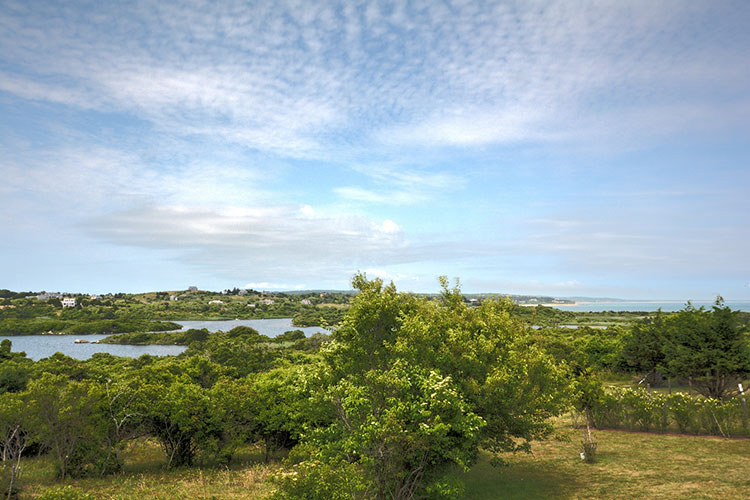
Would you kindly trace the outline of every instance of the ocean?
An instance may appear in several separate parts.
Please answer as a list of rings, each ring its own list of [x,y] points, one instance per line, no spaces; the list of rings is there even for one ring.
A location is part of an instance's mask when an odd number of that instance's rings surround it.
[[[685,308],[687,301],[618,301],[614,302],[580,302],[573,305],[555,305],[554,307],[564,310],[582,312],[592,312],[613,311],[617,312],[632,311],[653,312],[660,309],[664,312],[673,312],[681,310]],[[750,312],[750,301],[728,301],[724,304],[734,310]],[[714,305],[714,301],[691,301],[692,305],[697,308],[702,306],[709,310]]]

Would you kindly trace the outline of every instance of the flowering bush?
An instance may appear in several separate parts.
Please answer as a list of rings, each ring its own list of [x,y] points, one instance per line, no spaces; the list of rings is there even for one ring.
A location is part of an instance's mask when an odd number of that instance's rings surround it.
[[[649,392],[644,389],[615,388],[597,400],[592,412],[594,426],[600,428],[618,428],[643,431],[675,431],[683,433],[718,435],[728,436],[735,435],[750,435],[750,426],[740,397],[724,401],[711,398],[695,397],[682,393],[667,395],[655,392]]]

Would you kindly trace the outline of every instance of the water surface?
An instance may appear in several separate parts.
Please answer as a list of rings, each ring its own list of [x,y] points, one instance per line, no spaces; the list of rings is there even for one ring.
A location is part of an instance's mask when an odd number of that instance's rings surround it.
[[[210,332],[223,331],[228,331],[238,326],[247,326],[255,329],[261,334],[271,337],[275,337],[289,330],[302,330],[308,337],[315,333],[321,332],[327,334],[331,332],[321,327],[296,327],[292,325],[292,318],[275,318],[273,319],[223,320],[189,321],[175,320],[174,322],[183,326],[182,330],[193,329],[200,329],[207,328]]]
[[[653,312],[660,309],[664,312],[675,312],[685,308],[687,301],[619,301],[615,302],[580,302],[574,305],[555,305],[554,307],[564,310],[578,312],[600,312],[607,311],[624,312],[628,311],[639,312]],[[734,310],[750,312],[750,301],[728,301],[724,304]],[[702,306],[709,310],[714,305],[714,301],[691,301],[692,305],[697,308]]]
[[[187,347],[171,345],[148,345],[144,346],[109,344],[93,344],[92,342],[108,337],[108,335],[96,334],[89,335],[43,335],[1,336],[0,340],[8,338],[12,343],[12,352],[25,351],[28,357],[36,361],[54,355],[57,351],[74,358],[84,360],[90,358],[93,354],[105,352],[113,355],[137,358],[144,354],[148,354],[157,356],[176,355],[184,351]],[[89,343],[76,344],[75,339],[83,339],[89,341]]]
[[[0,336],[0,340],[7,338],[12,341],[12,352],[25,351],[28,357],[34,360],[38,360],[60,352],[68,356],[79,359],[87,359],[96,353],[104,352],[119,356],[131,357],[135,358],[145,354],[157,356],[177,355],[185,350],[186,346],[164,345],[143,345],[97,344],[91,343],[109,336],[100,334],[80,335],[44,335]],[[182,330],[194,328],[199,329],[206,328],[211,332],[228,331],[237,326],[248,326],[269,337],[275,337],[287,331],[297,329],[302,330],[307,337],[317,332],[330,333],[327,329],[319,327],[311,327],[299,328],[292,326],[291,318],[271,319],[200,321],[173,321],[183,326]],[[82,339],[90,342],[76,344],[75,339]]]

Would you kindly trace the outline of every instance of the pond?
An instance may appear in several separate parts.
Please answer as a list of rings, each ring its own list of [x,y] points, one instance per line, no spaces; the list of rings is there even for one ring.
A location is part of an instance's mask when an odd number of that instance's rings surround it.
[[[276,318],[274,319],[227,320],[191,321],[184,321],[178,320],[173,322],[183,326],[182,330],[193,329],[200,329],[207,328],[210,332],[223,331],[228,331],[238,326],[247,326],[255,329],[261,334],[271,337],[275,337],[289,330],[302,330],[308,337],[319,332],[327,334],[331,332],[321,327],[293,327],[291,318]]]
[[[36,361],[50,356],[58,352],[77,359],[89,359],[93,354],[105,352],[113,355],[131,357],[136,358],[144,354],[148,354],[157,356],[176,355],[184,351],[187,347],[171,345],[170,346],[154,345],[139,346],[133,345],[99,344],[92,343],[108,336],[99,334],[89,335],[41,335],[1,336],[0,340],[9,339],[12,343],[12,352],[19,352],[24,351],[28,357]],[[85,340],[89,343],[75,343],[76,339]]]
[[[0,340],[8,338],[12,343],[12,352],[25,351],[28,357],[36,361],[59,352],[71,357],[79,359],[89,359],[93,354],[105,352],[116,356],[137,357],[146,354],[157,356],[177,355],[185,350],[186,346],[165,345],[142,345],[97,344],[93,343],[109,335],[44,335],[0,336]],[[230,330],[237,326],[248,326],[269,337],[275,337],[289,330],[300,329],[308,336],[318,332],[331,333],[326,329],[318,327],[297,328],[291,325],[291,318],[271,319],[211,321],[173,321],[183,326],[184,331],[191,328],[205,328],[212,332]],[[87,343],[75,343],[76,339],[89,341]]]

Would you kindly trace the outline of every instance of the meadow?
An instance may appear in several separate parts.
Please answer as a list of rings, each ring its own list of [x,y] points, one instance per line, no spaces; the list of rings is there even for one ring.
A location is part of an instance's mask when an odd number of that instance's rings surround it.
[[[595,432],[599,445],[596,463],[583,463],[579,457],[580,431],[571,427],[569,421],[561,420],[554,439],[534,443],[531,454],[521,453],[503,455],[507,465],[498,467],[491,466],[489,454],[482,453],[477,464],[462,476],[466,486],[463,500],[611,499],[647,498],[654,499],[746,499],[750,490],[750,439],[728,439],[713,437],[599,430]],[[127,450],[125,473],[121,475],[60,481],[54,480],[54,466],[48,457],[27,458],[23,463],[23,481],[27,485],[20,499],[34,499],[46,490],[67,485],[100,500],[164,500],[178,498],[229,500],[260,500],[268,497],[275,489],[270,477],[281,468],[281,454],[265,464],[261,448],[245,448],[230,466],[205,465],[197,467],[167,470],[163,455],[154,441],[140,440],[132,443]]]

